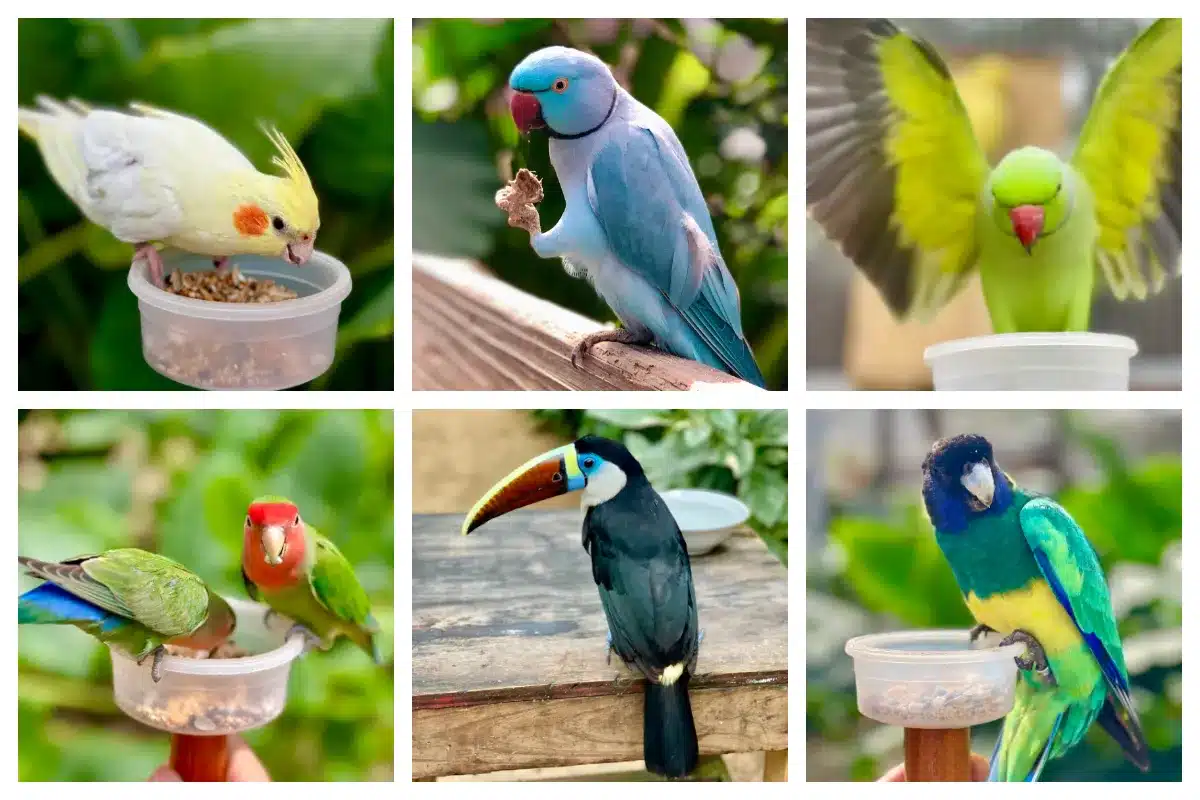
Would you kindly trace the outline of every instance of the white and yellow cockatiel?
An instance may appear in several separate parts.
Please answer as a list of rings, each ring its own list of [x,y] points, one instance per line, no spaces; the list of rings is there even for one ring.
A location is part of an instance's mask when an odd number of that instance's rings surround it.
[[[136,245],[134,260],[145,259],[154,283],[163,287],[163,261],[156,244],[213,257],[215,267],[222,268],[232,254],[277,256],[295,265],[306,263],[312,252],[319,224],[318,201],[303,165],[285,138],[274,128],[265,132],[280,153],[272,160],[285,174],[276,176],[259,173],[247,158],[219,134],[194,118],[133,103],[131,113],[90,108],[74,99],[65,104],[39,96],[39,109],[18,109],[18,128],[36,142],[51,176],[89,220],[109,230],[117,239]]]

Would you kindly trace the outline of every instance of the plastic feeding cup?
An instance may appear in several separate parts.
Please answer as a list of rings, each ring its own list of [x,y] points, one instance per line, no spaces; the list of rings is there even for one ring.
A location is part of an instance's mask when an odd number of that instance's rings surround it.
[[[844,650],[853,658],[858,710],[865,716],[882,723],[904,727],[906,776],[909,781],[968,781],[970,776],[969,727],[1002,718],[1012,709],[1017,673],[1015,659],[1025,651],[1023,643],[994,648],[969,649],[969,632],[957,631],[910,631],[861,636],[848,641]]]
[[[295,291],[300,297],[271,303],[239,303],[202,300],[176,295],[160,289],[150,283],[147,265],[139,259],[130,269],[127,283],[139,301],[143,357],[154,370],[179,383],[202,389],[286,389],[314,379],[329,369],[334,357],[340,305],[352,289],[349,271],[338,259],[316,251],[301,267],[257,256],[235,256],[230,261],[244,276],[269,279]],[[163,251],[165,276],[178,269],[185,273],[213,270],[212,259],[176,251]]]
[[[120,710],[139,722],[172,734],[171,765],[186,781],[225,781],[228,765],[227,735],[261,727],[280,715],[286,703],[288,679],[292,663],[303,652],[304,640],[299,634],[284,641],[292,622],[272,614],[269,628],[263,617],[268,607],[243,600],[226,598],[236,615],[237,624],[232,641],[239,648],[250,653],[248,657],[201,659],[167,656],[162,661],[160,683],[153,682],[151,657],[141,665],[116,648],[111,648],[114,698]]]
[[[675,489],[662,492],[662,497],[683,534],[690,555],[695,556],[711,552],[732,535],[733,531],[750,517],[750,512],[747,506],[734,496],[722,492],[694,489]]]
[[[1134,340],[1121,335],[1080,332],[1076,333],[1012,333],[962,339],[937,344],[926,349],[924,359],[932,371],[934,388],[940,390],[1129,390],[1130,359],[1138,352]]]

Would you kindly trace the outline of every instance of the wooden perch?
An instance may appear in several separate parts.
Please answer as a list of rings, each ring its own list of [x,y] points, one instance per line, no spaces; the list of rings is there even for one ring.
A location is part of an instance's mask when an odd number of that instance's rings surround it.
[[[584,335],[605,329],[599,323],[517,289],[485,273],[480,266],[465,260],[413,253],[413,389],[418,390],[688,390],[761,391],[757,387],[699,363],[669,355],[657,349],[606,342],[593,346],[576,368],[569,359],[572,348]],[[547,260],[545,269],[560,268]]]

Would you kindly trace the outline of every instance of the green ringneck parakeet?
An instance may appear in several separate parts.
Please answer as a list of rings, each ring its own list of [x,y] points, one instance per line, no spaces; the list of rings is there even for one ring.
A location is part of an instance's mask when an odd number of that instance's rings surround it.
[[[969,272],[978,267],[993,329],[998,333],[1086,331],[1097,271],[1117,298],[1144,298],[1164,287],[1167,274],[1179,271],[1181,246],[1182,21],[1161,18],[1140,33],[1103,79],[1069,162],[1042,148],[1026,147],[1011,152],[992,169],[976,139],[946,63],[927,42],[903,32],[887,20],[810,20],[807,24],[807,202],[810,215],[877,288],[894,314],[927,318],[954,295]]]
[[[249,596],[268,604],[273,611],[289,618],[317,640],[322,649],[328,649],[338,636],[347,636],[380,664],[381,660],[377,637],[380,628],[370,612],[369,599],[348,561],[333,544],[301,519],[295,504],[283,497],[264,496],[251,503],[244,522],[243,577]]]
[[[128,654],[141,663],[153,655],[152,680],[161,680],[161,661],[165,654],[163,645],[168,644],[200,650],[214,650],[234,632],[236,621],[231,607],[192,572],[167,557],[127,547],[56,563],[18,556],[18,562],[30,575],[46,582],[18,597],[18,624],[71,624]]]
[[[1053,500],[1019,488],[995,463],[991,444],[980,435],[959,435],[936,443],[923,463],[923,499],[939,543],[978,626],[972,633],[972,641],[989,630],[1005,635],[1004,643],[1024,642],[1027,652],[1017,660],[1020,668],[1014,707],[1005,720],[991,766],[991,780],[1036,781],[1047,760],[1061,756],[1080,741],[1093,721],[1098,721],[1139,769],[1149,770],[1149,750],[1131,696],[1130,683],[1107,585],[1095,552],[1083,532],[1064,509]]]

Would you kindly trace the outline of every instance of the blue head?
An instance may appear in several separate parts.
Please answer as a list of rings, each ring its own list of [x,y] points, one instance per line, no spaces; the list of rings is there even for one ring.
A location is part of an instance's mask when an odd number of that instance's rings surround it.
[[[1012,502],[1013,492],[1011,483],[995,463],[992,446],[985,437],[975,434],[962,434],[936,442],[922,464],[924,479],[922,492],[927,512],[936,530],[943,533],[957,533],[963,531],[974,516],[1003,513]]]
[[[514,122],[522,135],[543,127],[554,137],[573,137],[592,132],[606,122],[615,104],[618,87],[607,65],[596,57],[574,49],[556,46],[536,51],[525,58],[512,71],[509,83],[514,93],[510,105]]]

